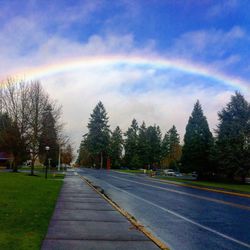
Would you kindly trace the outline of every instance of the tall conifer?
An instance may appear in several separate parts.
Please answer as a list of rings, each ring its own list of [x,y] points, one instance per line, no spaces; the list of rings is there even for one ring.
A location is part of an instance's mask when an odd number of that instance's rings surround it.
[[[86,142],[89,153],[91,154],[94,159],[99,159],[99,161],[97,161],[97,162],[101,169],[103,166],[104,161],[107,157],[108,148],[110,140],[110,132],[108,122],[108,118],[107,113],[104,106],[101,101],[99,102],[94,109],[92,115],[91,113],[90,119],[88,125],[89,133],[88,131]]]
[[[233,178],[235,174],[243,176],[242,177],[243,182],[250,168],[250,105],[240,93],[236,92],[234,96],[231,97],[231,100],[222,111],[218,113],[219,117],[219,123],[217,131],[216,151],[220,170],[221,173],[226,174],[229,178]]]
[[[123,143],[122,132],[119,126],[117,126],[115,130],[112,133],[110,141],[109,151],[109,155],[111,159],[111,166],[112,168],[116,168],[120,166],[121,165],[122,153],[123,147]]]
[[[198,100],[194,106],[193,110],[186,127],[186,132],[184,138],[184,144],[182,152],[182,162],[183,168],[182,170],[186,172],[195,171],[197,172],[199,177],[201,177],[209,172],[210,163],[210,154],[212,147],[213,143],[213,139],[212,134],[209,129],[209,126],[206,118],[204,115],[201,105]]]
[[[126,165],[132,168],[137,168],[141,167],[141,164],[139,154],[138,138],[139,128],[136,119],[133,119],[132,122],[131,126],[130,126],[125,134],[126,137],[124,146],[125,150],[125,157],[124,155],[125,163]]]

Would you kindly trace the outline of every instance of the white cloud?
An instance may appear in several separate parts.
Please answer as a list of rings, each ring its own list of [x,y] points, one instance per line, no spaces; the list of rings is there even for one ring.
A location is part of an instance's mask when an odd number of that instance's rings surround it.
[[[199,58],[201,61],[208,58],[215,59],[223,57],[224,59],[227,55],[226,54],[235,43],[240,40],[246,37],[246,33],[241,27],[235,26],[228,31],[220,30],[216,29],[192,31],[182,34],[179,38],[175,40],[171,50],[171,53],[176,56],[177,55],[181,57],[192,58]]]
[[[217,112],[229,101],[230,91],[218,91],[212,88],[201,88],[195,83],[186,85],[181,88],[163,88],[157,85],[148,85],[151,87],[147,91],[133,92],[125,92],[121,91],[123,85],[121,83],[126,83],[127,88],[132,88],[139,82],[143,82],[147,84],[152,76],[152,72],[141,69],[130,69],[126,68],[114,69],[107,71],[101,68],[97,68],[90,71],[82,69],[81,71],[69,72],[42,79],[43,84],[53,97],[63,104],[64,113],[63,117],[67,124],[66,129],[78,146],[82,135],[87,132],[87,123],[94,106],[101,100],[104,104],[107,110],[110,120],[111,129],[114,129],[118,124],[122,129],[124,133],[134,117],[140,122],[145,121],[147,125],[155,124],[160,125],[163,135],[174,123],[183,139],[186,124],[191,113],[196,99],[200,100],[210,125],[211,130],[215,129],[217,122]]]
[[[209,19],[214,18],[219,16],[228,14],[236,10],[238,6],[239,2],[240,1],[234,0],[225,0],[223,1],[216,1],[216,5],[215,3],[212,7],[208,8],[207,12],[207,16]]]
[[[198,83],[202,80],[194,77],[191,81],[182,82],[184,77],[180,72],[158,72],[154,68],[125,67],[99,67],[95,66],[48,76],[40,78],[45,87],[53,98],[57,99],[59,103],[63,105],[63,120],[67,123],[66,129],[78,147],[83,133],[87,132],[86,128],[90,114],[99,100],[103,101],[109,115],[112,130],[119,124],[125,133],[133,118],[137,119],[140,124],[143,120],[149,125],[154,123],[159,124],[164,134],[174,123],[182,137],[185,131],[185,127],[196,100],[200,99],[211,128],[215,128],[217,121],[217,113],[229,99],[230,92],[216,88],[202,86]],[[0,51],[1,55],[0,66],[0,76],[5,76],[23,68],[28,68],[32,66],[38,66],[61,62],[67,59],[83,56],[87,56],[118,54],[155,55],[154,41],[148,41],[144,46],[139,48],[135,46],[133,34],[118,36],[110,32],[102,36],[98,35],[91,35],[86,42],[76,42],[63,37],[57,33],[52,35],[48,34],[41,24],[41,20],[34,21],[34,17],[17,17],[5,24],[0,35]],[[223,46],[228,45],[228,40],[237,40],[245,35],[244,31],[237,26],[227,32],[217,31],[208,32],[203,31],[186,33],[177,40],[171,51],[172,56],[182,56],[192,58],[203,53],[211,45],[221,44],[215,51],[223,53]],[[90,11],[96,11],[95,6],[90,7]],[[68,10],[70,16],[76,10]],[[172,84],[180,79],[179,84]],[[231,57],[232,62],[238,58]],[[79,18],[71,16],[70,19]]]

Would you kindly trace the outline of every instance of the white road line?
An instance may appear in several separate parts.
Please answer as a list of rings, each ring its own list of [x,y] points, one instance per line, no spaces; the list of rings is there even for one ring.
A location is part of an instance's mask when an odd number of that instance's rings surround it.
[[[157,186],[156,186],[149,184],[139,182],[115,176],[112,175],[112,177],[126,181],[132,182],[135,183],[146,186],[157,188],[163,190],[180,194],[184,195],[189,196],[200,199],[214,202],[226,205],[231,205],[229,206],[237,207],[243,209],[250,210],[250,207],[248,206],[238,204],[230,202],[224,201],[217,199],[207,197],[198,195],[192,194],[185,192],[173,189]]]
[[[109,183],[106,183],[109,185],[120,191],[125,193],[142,201],[158,208],[181,219],[199,227],[210,232],[222,237],[226,239],[236,243],[240,245],[245,247],[250,248],[250,245],[246,243],[236,239],[224,234],[217,231],[213,229],[196,222],[190,219],[175,212],[160,206],[150,201],[133,194],[128,192],[113,185]]]

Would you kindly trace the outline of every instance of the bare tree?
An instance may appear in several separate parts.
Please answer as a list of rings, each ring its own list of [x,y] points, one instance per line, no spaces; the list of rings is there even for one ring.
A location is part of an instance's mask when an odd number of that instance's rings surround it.
[[[27,107],[28,113],[28,129],[26,133],[27,133],[27,144],[28,144],[31,155],[31,175],[35,174],[34,173],[34,163],[37,158],[39,154],[39,142],[40,136],[42,132],[42,124],[44,113],[46,112],[46,108],[49,102],[49,98],[48,96],[43,89],[40,83],[41,82],[35,81],[37,82],[31,82],[30,86],[29,87],[28,97],[29,99]]]
[[[8,141],[7,144],[11,145],[9,150],[10,150],[14,157],[14,164],[13,171],[17,171],[17,165],[26,158],[27,154],[26,155],[25,138],[25,132],[27,128],[27,111],[26,107],[28,102],[28,99],[26,95],[28,91],[28,85],[23,81],[17,81],[13,78],[10,78],[0,84],[2,85],[1,92],[1,113],[6,113],[10,119],[12,123],[12,128],[15,128],[15,133],[12,133],[12,136],[8,137]]]
[[[34,175],[34,164],[39,155],[39,150],[42,148],[38,146],[40,142],[44,124],[45,113],[47,112],[49,105],[51,108],[51,115],[52,115],[56,125],[56,134],[60,134],[62,130],[62,125],[59,121],[61,116],[61,107],[57,106],[56,102],[50,100],[49,95],[45,91],[39,81],[26,82],[22,80],[18,80],[9,78],[2,84],[3,88],[1,90],[0,95],[1,93],[0,111],[7,113],[10,118],[18,129],[18,135],[20,135],[20,139],[23,145],[24,152],[19,151],[26,155],[30,153],[31,163],[31,175]]]
[[[68,143],[62,148],[61,153],[61,159],[62,163],[69,165],[71,164],[75,156],[73,152],[73,149],[70,143]]]

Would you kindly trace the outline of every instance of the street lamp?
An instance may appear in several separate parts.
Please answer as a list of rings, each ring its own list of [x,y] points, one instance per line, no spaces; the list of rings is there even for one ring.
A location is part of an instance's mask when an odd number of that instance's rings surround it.
[[[51,147],[47,146],[45,148],[46,152],[46,156],[47,162],[48,160],[48,152],[50,148]],[[48,166],[48,162],[46,164],[45,178],[47,179]]]

